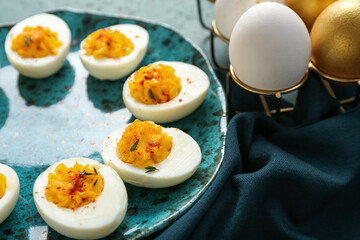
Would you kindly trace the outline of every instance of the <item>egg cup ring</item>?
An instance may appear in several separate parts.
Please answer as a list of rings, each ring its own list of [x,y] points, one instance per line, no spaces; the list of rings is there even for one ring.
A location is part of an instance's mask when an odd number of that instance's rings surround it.
[[[230,41],[230,39],[226,38],[219,30],[216,24],[216,20],[214,18],[212,21],[212,28],[210,31],[210,44],[211,54],[212,60],[214,64],[218,69],[226,71],[230,71],[228,67],[221,66],[220,63],[219,65],[215,57],[215,43],[214,39],[215,35],[228,45]]]
[[[280,108],[281,94],[285,94],[294,91],[300,87],[305,83],[308,78],[309,72],[309,67],[307,70],[303,78],[295,85],[291,87],[283,89],[275,90],[263,90],[252,87],[248,85],[243,82],[237,77],[235,73],[232,65],[230,65],[230,71],[227,75],[226,80],[226,91],[228,99],[229,107],[231,110],[230,102],[231,98],[230,97],[230,76],[235,83],[246,90],[250,92],[258,94],[266,115],[270,117],[274,114],[276,114],[276,119],[279,120],[280,118],[280,113],[285,112],[293,111],[295,107]],[[270,110],[265,98],[265,95],[274,95],[276,98],[276,105],[274,110]]]
[[[330,94],[330,96],[338,100],[340,104],[340,109],[342,112],[346,112],[345,108],[341,105],[347,104],[353,102],[353,106],[355,107],[358,105],[360,98],[360,78],[354,78],[350,79],[346,78],[341,78],[327,74],[322,71],[315,66],[311,61],[309,64],[309,69],[314,71],[321,77],[320,79],[328,93]],[[331,85],[332,84],[345,87],[352,86],[357,86],[356,92],[354,97],[346,98],[348,99],[339,100],[336,95]]]
[[[229,44],[230,40],[231,39],[229,39],[222,34],[219,30],[217,26],[216,21],[214,18],[212,21],[212,28],[214,29],[212,29],[215,34],[223,41],[228,44]]]

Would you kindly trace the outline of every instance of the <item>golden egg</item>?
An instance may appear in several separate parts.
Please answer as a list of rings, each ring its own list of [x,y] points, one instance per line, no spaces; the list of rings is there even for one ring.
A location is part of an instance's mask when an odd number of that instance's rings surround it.
[[[295,11],[302,19],[310,32],[314,22],[320,13],[328,6],[334,2],[336,1],[334,0],[285,0],[285,5],[286,5]]]
[[[332,4],[321,13],[314,23],[311,33],[312,56],[311,61],[320,71],[331,76],[340,78],[349,79],[360,78],[360,0],[341,0]]]

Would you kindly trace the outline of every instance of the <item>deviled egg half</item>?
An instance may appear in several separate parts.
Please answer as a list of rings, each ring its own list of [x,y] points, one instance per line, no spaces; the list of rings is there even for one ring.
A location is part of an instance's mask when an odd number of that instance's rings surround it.
[[[18,199],[20,186],[19,179],[16,173],[13,169],[6,165],[2,164],[0,164],[0,224],[8,217],[13,210],[16,204]]]
[[[113,169],[94,160],[83,158],[71,158],[57,162],[44,171],[37,179],[34,184],[33,193],[35,204],[41,216],[49,226],[61,234],[68,237],[79,239],[96,239],[104,237],[113,232],[121,223],[126,213],[128,200],[127,196],[127,192],[123,183],[118,174]]]
[[[199,166],[202,157],[200,148],[196,141],[190,136],[179,129],[173,128],[165,128],[148,121],[143,122],[136,119],[133,123],[123,127],[111,133],[105,140],[102,146],[101,153],[104,163],[110,166],[118,172],[122,180],[133,185],[138,186],[152,188],[160,188],[173,186],[182,183],[193,175]]]
[[[90,34],[81,42],[80,46],[79,55],[82,63],[87,70],[92,76],[101,80],[116,80],[126,76],[132,72],[140,63],[144,57],[146,52],[149,40],[149,34],[145,29],[137,25],[131,24],[117,24],[104,29],[100,29]]]
[[[207,74],[199,68],[193,65],[181,62],[174,62],[160,61],[141,68],[129,77],[126,81],[123,88],[123,96],[124,104],[135,117],[144,120],[153,121],[157,123],[165,123],[178,120],[188,115],[198,108],[204,100],[208,92],[210,84]]]
[[[54,15],[44,13],[42,14],[34,15],[18,23],[11,28],[5,40],[5,51],[10,64],[22,74],[22,75],[33,78],[45,78],[57,72],[62,66],[69,51],[71,39],[71,33],[67,24],[60,18]]]

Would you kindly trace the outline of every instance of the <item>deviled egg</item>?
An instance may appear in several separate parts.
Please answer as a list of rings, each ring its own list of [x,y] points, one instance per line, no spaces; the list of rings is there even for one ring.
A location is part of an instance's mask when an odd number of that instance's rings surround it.
[[[9,32],[5,40],[5,51],[10,64],[22,74],[22,75],[33,78],[45,78],[57,72],[62,66],[69,51],[71,39],[71,33],[67,24],[60,18],[54,15],[44,13],[42,14],[34,15],[16,24]]]
[[[143,122],[136,119],[133,123],[123,127],[111,133],[105,140],[102,146],[101,153],[104,163],[110,166],[118,172],[122,180],[133,185],[138,186],[152,188],[159,188],[168,187],[182,183],[193,175],[199,166],[202,157],[200,148],[196,141],[190,136],[179,129],[173,128],[165,128],[148,121]]]
[[[61,234],[68,237],[79,239],[96,239],[104,237],[113,232],[121,223],[126,213],[128,200],[126,190],[123,182],[115,171],[111,168],[91,159],[83,158],[71,158],[57,162],[44,171],[37,179],[34,184],[33,193],[35,204],[41,216],[48,225]]]
[[[13,210],[16,204],[18,199],[20,186],[19,179],[16,173],[13,169],[6,165],[2,164],[0,164],[0,217],[0,224],[8,217]]]
[[[199,68],[190,64],[179,62],[172,62],[160,61],[141,68],[129,77],[126,81],[123,88],[123,96],[124,104],[135,117],[144,120],[153,121],[157,123],[165,123],[178,120],[188,115],[198,108],[204,100],[208,92],[210,84],[207,74]]]
[[[100,29],[90,34],[81,42],[79,54],[82,63],[89,73],[96,78],[103,80],[116,80],[128,75],[138,66],[144,57],[146,52],[149,40],[149,34],[145,29],[137,25],[131,24],[117,24],[104,29]]]

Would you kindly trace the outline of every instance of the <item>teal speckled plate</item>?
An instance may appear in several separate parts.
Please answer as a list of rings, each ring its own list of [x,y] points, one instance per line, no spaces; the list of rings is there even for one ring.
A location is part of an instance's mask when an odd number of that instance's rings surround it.
[[[134,120],[130,112],[126,109],[122,100],[122,89],[124,80],[114,82],[100,81],[90,76],[81,64],[77,53],[80,41],[93,31],[108,26],[121,23],[137,24],[148,30],[150,37],[149,47],[141,66],[160,60],[181,61],[196,65],[208,74],[211,82],[210,90],[203,104],[191,115],[181,120],[165,125],[182,129],[193,137],[202,149],[202,161],[196,173],[184,183],[173,187],[162,189],[148,189],[136,187],[126,184],[128,195],[128,211],[121,225],[109,238],[125,238],[132,239],[145,237],[158,230],[163,228],[181,216],[204,192],[215,176],[222,162],[224,151],[224,141],[227,126],[226,103],[223,90],[213,71],[201,50],[173,29],[165,25],[131,17],[125,17],[66,9],[51,12],[68,22],[72,33],[72,46],[66,62],[59,72],[46,79],[36,80],[20,75],[7,61],[3,46],[4,40],[12,25],[0,25],[0,120],[0,162],[8,165],[15,169],[20,179],[20,196],[14,211],[0,226],[0,239],[65,239],[47,226],[36,210],[32,195],[33,184],[38,175],[50,165],[59,160],[72,157],[87,157],[103,162],[99,153],[104,138],[114,130]]]

